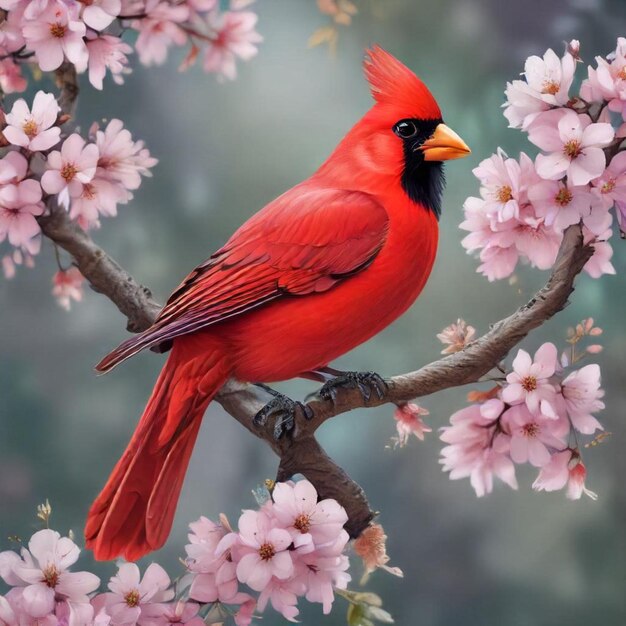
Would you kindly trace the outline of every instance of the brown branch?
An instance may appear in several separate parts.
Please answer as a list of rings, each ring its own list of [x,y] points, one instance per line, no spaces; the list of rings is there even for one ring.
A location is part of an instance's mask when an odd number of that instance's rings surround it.
[[[573,289],[574,280],[592,254],[592,247],[584,245],[580,226],[574,225],[565,232],[556,263],[548,282],[528,303],[509,316],[492,325],[491,330],[460,352],[435,361],[416,371],[393,377],[387,381],[389,388],[382,399],[375,397],[366,402],[357,390],[340,390],[335,402],[315,400],[308,404],[314,415],[309,421],[299,415],[293,432],[278,440],[274,438],[273,423],[257,428],[251,420],[268,400],[267,393],[256,387],[230,380],[219,392],[215,400],[250,432],[266,442],[280,458],[277,479],[284,480],[300,472],[313,483],[321,497],[333,497],[347,509],[350,520],[346,527],[352,537],[358,536],[374,516],[363,490],[325,453],[313,434],[324,422],[332,417],[359,407],[371,407],[391,402],[399,403],[449,388],[478,381],[501,362],[508,352],[532,331],[564,308]],[[129,331],[139,332],[150,326],[160,309],[146,288],[137,283],[121,266],[110,257],[55,203],[49,201],[49,215],[39,219],[43,233],[72,256],[76,265],[95,291],[107,296],[127,318]],[[74,110],[77,92],[76,75],[66,68],[61,68],[56,74],[61,85],[64,112],[71,114]]]

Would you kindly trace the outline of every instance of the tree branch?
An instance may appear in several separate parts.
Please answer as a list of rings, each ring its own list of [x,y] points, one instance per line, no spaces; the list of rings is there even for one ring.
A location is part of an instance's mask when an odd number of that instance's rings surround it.
[[[283,481],[300,472],[310,480],[323,498],[335,498],[348,511],[349,521],[346,527],[352,537],[358,536],[374,516],[363,490],[325,452],[314,437],[315,432],[327,419],[359,407],[372,407],[391,402],[401,403],[445,389],[478,381],[501,361],[526,336],[565,307],[572,292],[574,280],[594,251],[584,244],[581,227],[577,225],[568,228],[564,235],[556,263],[548,282],[528,303],[509,316],[495,323],[487,333],[461,351],[433,362],[416,371],[392,377],[383,398],[373,397],[366,402],[358,390],[339,390],[335,402],[316,400],[309,403],[314,415],[309,421],[300,415],[293,431],[279,440],[275,440],[273,423],[257,428],[251,420],[269,399],[268,394],[259,388],[234,381],[227,382],[215,398],[223,408],[250,432],[267,443],[280,458],[277,478]],[[72,256],[76,265],[95,291],[107,296],[128,320],[128,331],[139,332],[150,326],[161,308],[151,297],[150,291],[138,283],[54,202],[49,200],[49,214],[39,219],[43,233]],[[73,112],[78,91],[75,72],[63,67],[56,73],[62,92],[61,100],[65,114]]]

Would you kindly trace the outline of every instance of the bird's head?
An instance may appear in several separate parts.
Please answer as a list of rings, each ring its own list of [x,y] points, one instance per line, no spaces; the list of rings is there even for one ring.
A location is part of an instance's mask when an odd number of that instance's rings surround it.
[[[460,137],[444,123],[439,106],[428,88],[417,76],[395,57],[378,46],[374,46],[368,53],[364,63],[364,70],[375,104],[350,132],[338,149],[348,156],[352,167],[360,173],[363,179],[375,181],[384,178],[399,181],[406,194],[414,201],[420,203],[438,216],[440,212],[441,195],[444,183],[442,161],[461,158],[470,154],[470,149]]]

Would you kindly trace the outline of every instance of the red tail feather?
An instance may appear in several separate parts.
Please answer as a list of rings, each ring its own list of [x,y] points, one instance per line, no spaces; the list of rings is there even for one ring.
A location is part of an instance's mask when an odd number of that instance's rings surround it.
[[[228,369],[221,351],[207,351],[206,343],[198,353],[194,349],[195,338],[190,337],[177,341],[160,375],[144,413],[126,450],[114,469],[106,485],[90,509],[85,529],[87,544],[98,560],[109,560],[121,555],[128,560],[136,560],[148,552],[158,549],[164,544],[171,528],[177,503],[202,418],[207,406],[228,375]]]

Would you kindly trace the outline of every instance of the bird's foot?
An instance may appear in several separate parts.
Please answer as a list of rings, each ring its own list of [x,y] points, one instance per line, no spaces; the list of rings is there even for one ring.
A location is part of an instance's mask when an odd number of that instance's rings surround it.
[[[274,397],[254,416],[253,421],[256,426],[264,426],[270,417],[274,416],[274,438],[277,440],[293,430],[295,426],[296,414],[297,416],[298,409],[307,420],[313,418],[313,411],[309,406],[299,401],[295,401],[288,397],[264,385],[257,385]]]
[[[384,379],[376,373],[372,372],[342,372],[342,373],[328,381],[322,386],[318,392],[319,397],[325,400],[336,401],[337,389],[351,389],[358,388],[363,398],[366,402],[370,399],[373,391],[379,399],[383,399],[388,386]]]

